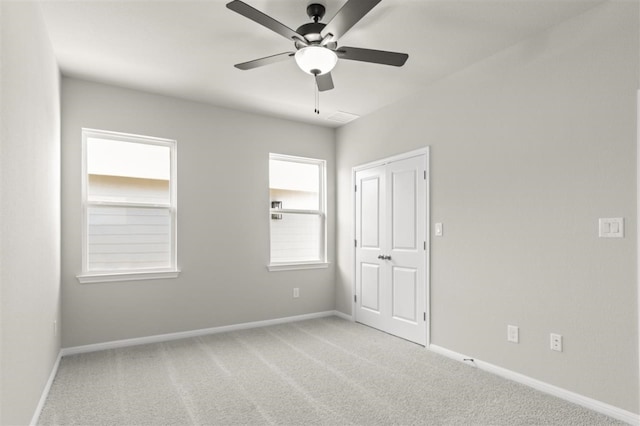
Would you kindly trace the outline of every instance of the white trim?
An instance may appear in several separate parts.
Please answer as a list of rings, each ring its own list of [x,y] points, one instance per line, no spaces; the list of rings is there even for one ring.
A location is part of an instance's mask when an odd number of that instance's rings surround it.
[[[388,164],[393,162],[423,155],[429,156],[429,146],[422,148],[404,153],[398,154],[382,159],[377,160],[357,166],[352,168],[352,175],[355,176],[355,172],[360,171],[379,166]]]
[[[88,283],[113,282],[159,279],[170,279],[179,277],[180,270],[172,270],[170,271],[148,271],[140,272],[110,273],[87,273],[76,276],[79,282],[83,284]]]
[[[425,332],[426,334],[425,347],[429,347],[431,340],[431,263],[431,186],[431,160],[430,147],[428,146],[424,149],[425,153],[426,187],[426,204],[425,208],[426,220],[425,236],[426,246],[426,250],[425,293],[426,300],[425,301],[426,319]]]
[[[271,264],[267,265],[267,269],[271,272],[282,271],[298,270],[315,269],[323,269],[328,268],[330,262],[310,262],[308,263],[297,263],[275,264]]]
[[[432,344],[428,346],[429,350],[440,355],[468,364],[501,377],[530,387],[540,391],[597,412],[628,423],[634,425],[640,424],[640,415],[625,410],[614,406],[573,392],[504,368],[461,354],[439,346]],[[474,360],[469,362],[470,358]]]
[[[270,151],[269,156],[269,160],[275,160],[293,162],[308,164],[316,165],[320,162],[326,162],[326,160],[318,159],[319,158],[305,157],[285,154],[271,153]]]
[[[82,142],[81,188],[82,202],[82,272],[77,278],[81,283],[90,282],[128,281],[142,279],[156,279],[156,277],[148,276],[144,278],[136,270],[126,271],[132,273],[132,277],[120,279],[125,275],[115,271],[89,271],[88,264],[88,208],[92,206],[107,205],[117,205],[135,207],[168,208],[171,221],[171,263],[170,268],[173,270],[177,269],[177,220],[177,166],[178,162],[177,155],[177,140],[171,139],[87,128],[81,128]],[[170,152],[170,204],[167,206],[163,204],[149,205],[142,203],[101,202],[88,201],[88,174],[87,143],[89,138],[107,139],[116,141],[161,146],[169,148]],[[108,279],[94,279],[84,280],[84,277],[102,276]],[[161,278],[176,278],[166,276]],[[107,278],[111,276],[121,278]]]
[[[62,356],[66,356],[99,351],[154,343],[158,343],[181,339],[240,330],[256,328],[287,323],[332,316],[336,315],[341,316],[335,311],[320,312],[260,321],[250,322],[224,326],[180,332],[157,335],[113,341],[86,345],[66,348],[61,349]]]
[[[319,166],[319,191],[318,195],[319,199],[318,210],[278,209],[270,209],[269,218],[272,219],[272,214],[303,214],[318,215],[322,222],[322,228],[320,236],[320,251],[322,256],[321,260],[314,262],[294,262],[286,263],[292,265],[296,264],[300,265],[313,263],[318,264],[326,263],[327,266],[293,267],[280,268],[277,264],[272,264],[266,265],[269,271],[304,269],[316,269],[328,266],[328,245],[327,194],[327,160],[316,158],[302,157],[283,154],[269,153],[269,168],[270,170],[272,160],[308,164]],[[269,227],[269,257],[271,260],[271,224]],[[268,189],[271,190],[271,181],[269,181]],[[269,193],[269,199],[271,198]]]
[[[639,366],[638,370],[639,374],[638,379],[638,383],[640,383],[640,248],[640,229],[637,225],[640,221],[640,90],[637,91],[637,120],[636,124],[637,128],[637,142],[636,147],[637,159],[636,163],[637,185],[636,189],[637,191],[636,195],[637,209],[636,232],[637,233],[636,250],[637,262],[636,260],[637,273],[636,277],[637,281],[637,302],[636,306],[638,318],[638,342],[639,346],[638,351],[638,362]]]
[[[272,208],[271,210],[270,208],[270,214],[302,214],[311,215],[324,216],[324,215],[323,211],[319,210],[307,210],[285,209],[276,209]]]
[[[169,146],[177,141],[174,139],[162,138],[138,134],[118,132],[91,128],[82,128],[83,132],[90,136],[102,139],[108,139],[118,141],[132,142],[133,143],[144,141],[144,143],[162,146]]]
[[[353,315],[349,315],[337,310],[335,312],[334,310],[334,315],[345,320],[353,322],[355,321],[355,319]]]
[[[425,336],[425,347],[429,347],[430,343],[431,305],[430,307],[431,271],[431,251],[430,228],[431,214],[430,191],[431,173],[430,146],[399,154],[395,155],[353,167],[351,173],[351,190],[353,190],[357,184],[356,177],[357,172],[371,168],[388,164],[396,161],[405,160],[410,158],[424,156],[425,160],[424,165],[426,173],[425,196],[425,231],[424,240],[426,244],[425,283],[425,309],[426,313]],[[356,270],[356,252],[357,248],[355,244],[351,244],[352,262],[352,295],[357,295]],[[355,241],[357,233],[356,226],[356,196],[355,192],[351,198],[352,224],[352,241]],[[357,322],[356,307],[357,302],[352,298],[352,320]]]
[[[62,356],[62,351],[59,351],[48,380],[43,390],[39,401],[32,418],[29,424],[32,426],[36,425],[38,421],[47,399],[52,385],[57,373]]]
[[[172,204],[162,203],[154,203],[134,202],[130,203],[128,202],[112,201],[93,201],[86,203],[93,207],[100,207],[104,206],[111,207],[124,207],[147,208],[163,208],[170,209]]]

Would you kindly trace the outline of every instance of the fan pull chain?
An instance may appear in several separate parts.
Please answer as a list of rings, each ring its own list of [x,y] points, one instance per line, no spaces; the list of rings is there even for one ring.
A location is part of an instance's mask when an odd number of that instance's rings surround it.
[[[318,87],[316,82],[314,80],[314,85],[315,103],[315,107],[314,112],[319,115],[320,114],[319,105],[319,92]]]

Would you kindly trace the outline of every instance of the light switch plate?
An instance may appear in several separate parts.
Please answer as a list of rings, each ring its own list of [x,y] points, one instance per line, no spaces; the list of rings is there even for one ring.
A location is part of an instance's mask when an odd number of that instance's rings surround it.
[[[599,218],[599,238],[624,238],[624,218]]]
[[[435,236],[441,237],[442,235],[443,237],[443,224],[441,223],[435,223],[434,226],[434,230]]]

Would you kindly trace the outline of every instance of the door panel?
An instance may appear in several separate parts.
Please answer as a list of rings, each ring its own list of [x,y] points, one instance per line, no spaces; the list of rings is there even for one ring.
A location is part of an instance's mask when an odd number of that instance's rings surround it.
[[[361,265],[362,270],[361,271],[362,283],[361,292],[362,308],[378,313],[380,309],[380,269],[379,265],[363,263]]]
[[[386,213],[383,207],[385,203],[384,199],[385,171],[384,167],[366,169],[357,175],[356,210],[356,239],[358,247],[356,254],[356,277],[357,287],[356,292],[359,310],[358,317],[364,323],[376,328],[382,328],[384,323],[382,310],[383,290],[382,282],[383,278],[380,261],[381,249],[386,243],[382,225],[385,221]]]
[[[380,224],[379,218],[380,196],[380,180],[379,176],[372,176],[361,181],[361,193],[362,211],[369,212],[365,215],[361,216],[361,241],[362,247],[379,248]]]
[[[415,324],[417,321],[416,303],[417,299],[417,272],[415,268],[411,268],[393,267],[392,276],[392,293],[393,297],[392,308],[392,317],[396,319],[409,321]]]
[[[426,154],[398,160],[356,172],[355,222],[356,236],[355,266],[356,282],[355,316],[357,321],[420,344],[426,344],[426,323],[422,315],[426,310],[426,225],[427,221],[426,198],[427,193],[426,176]]]
[[[416,170],[403,170],[391,173],[392,179],[392,210],[391,214],[392,218],[392,240],[394,249],[416,249],[416,196]]]

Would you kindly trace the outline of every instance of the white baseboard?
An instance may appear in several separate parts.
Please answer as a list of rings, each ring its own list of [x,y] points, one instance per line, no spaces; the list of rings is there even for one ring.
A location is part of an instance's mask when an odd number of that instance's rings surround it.
[[[611,405],[570,391],[538,380],[510,370],[458,353],[436,345],[430,344],[429,350],[452,359],[474,366],[482,370],[486,371],[546,393],[616,419],[626,422],[632,425],[640,425],[640,415],[622,409]],[[473,358],[472,362],[467,361]]]
[[[336,311],[326,311],[295,316],[252,322],[202,329],[180,332],[149,336],[107,342],[80,346],[64,348],[61,351],[62,356],[93,352],[103,350],[133,346],[145,344],[156,343],[220,333],[261,327],[318,318],[326,317],[335,315],[342,317],[343,314]]]
[[[36,425],[37,423],[50,391],[52,385],[58,370],[59,366],[62,356],[61,350],[58,354],[48,380],[44,388],[37,406],[33,416],[29,424],[32,426]]]
[[[333,315],[349,321],[354,321],[354,319],[352,315],[349,315],[337,310],[335,311],[333,311]]]

